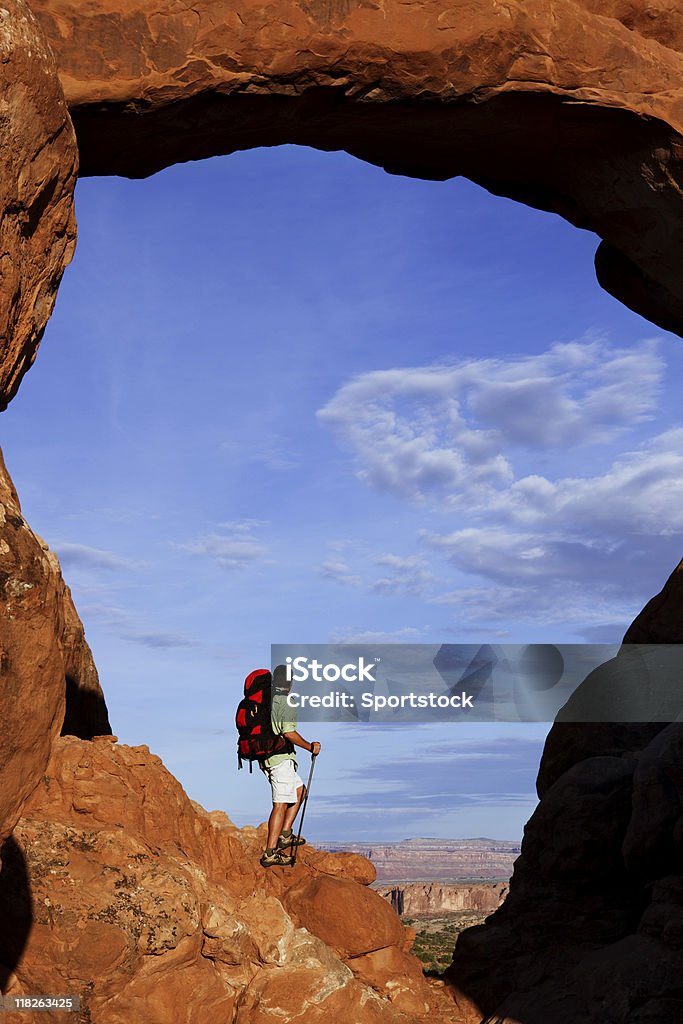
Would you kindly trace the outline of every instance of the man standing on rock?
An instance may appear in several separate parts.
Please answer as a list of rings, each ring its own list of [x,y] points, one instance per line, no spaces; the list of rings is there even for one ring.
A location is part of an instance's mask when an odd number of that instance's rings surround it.
[[[293,824],[306,793],[306,788],[297,771],[297,763],[294,751],[272,755],[260,763],[262,770],[266,773],[271,785],[273,806],[268,822],[268,835],[266,849],[260,860],[263,867],[292,865],[294,859],[291,850],[298,842],[292,831]],[[273,731],[277,735],[282,735],[294,745],[309,751],[315,757],[320,753],[321,745],[318,741],[308,742],[299,734],[294,709],[286,702],[292,683],[287,679],[285,665],[279,665],[274,669],[272,685],[273,691],[271,718]],[[298,841],[302,846],[306,841],[302,836]]]

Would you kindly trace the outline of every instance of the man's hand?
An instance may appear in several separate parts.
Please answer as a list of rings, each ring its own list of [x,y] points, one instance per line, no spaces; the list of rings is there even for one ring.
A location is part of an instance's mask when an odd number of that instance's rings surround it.
[[[316,741],[310,743],[295,730],[293,731],[284,732],[283,735],[295,745],[309,751],[315,756],[320,752],[321,744]]]

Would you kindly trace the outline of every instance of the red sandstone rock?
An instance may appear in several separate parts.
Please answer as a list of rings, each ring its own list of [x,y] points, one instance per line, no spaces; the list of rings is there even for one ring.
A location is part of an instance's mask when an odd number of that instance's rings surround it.
[[[334,853],[323,851],[316,857],[315,866],[317,871],[338,875],[364,885],[370,885],[376,880],[376,869],[373,863],[366,858],[355,853],[343,852]]]
[[[2,95],[2,113],[0,119],[0,348],[0,410],[5,408],[33,360],[52,308],[61,276],[73,253],[75,238],[73,199],[77,159],[75,139],[52,56],[41,29],[22,0],[7,0],[0,13],[0,88]]]
[[[371,986],[381,994],[386,996],[399,1009],[408,1014],[423,1016],[429,1012],[430,991],[419,963],[416,959],[394,945],[389,945],[354,958],[347,962],[359,980]]]
[[[330,873],[346,873],[349,858],[305,848],[295,869],[262,869],[257,861],[263,847],[263,829],[237,829],[222,812],[209,813],[188,799],[181,786],[145,746],[129,748],[106,736],[89,741],[58,736],[47,768],[6,848],[0,884],[0,969],[11,973],[9,992],[61,991],[81,994],[92,1024],[124,1024],[141,1019],[147,1024],[198,1024],[207,1020],[234,1019],[237,1024],[264,1024],[275,1016],[331,1024],[345,1019],[360,1024],[409,1024],[428,1013],[437,1021],[453,1020],[445,994],[426,985],[418,962],[402,950],[407,935],[392,909],[366,885]]]
[[[484,914],[493,912],[498,908],[508,893],[508,885],[504,883],[463,883],[413,882],[377,887],[376,891],[391,904],[396,912],[407,917],[439,914],[470,910],[477,911]]]
[[[235,1024],[272,1024],[272,1019],[295,1020],[299,1018],[317,1024],[337,1024],[341,1021],[352,1021],[356,1024],[406,1024],[411,1019],[394,1010],[390,1003],[379,998],[355,979],[350,971],[332,957],[320,952],[321,944],[298,933],[299,945],[286,968],[264,970],[259,973],[240,1000]],[[316,952],[321,959],[317,962],[311,958]]]
[[[80,716],[84,724],[97,725],[97,731],[108,730],[106,709],[93,662],[55,556],[30,529],[23,518],[17,496],[0,454],[0,592],[2,604],[0,619],[0,656],[3,685],[3,721],[0,735],[0,840],[10,833],[21,811],[22,806],[45,770],[53,738],[59,734],[65,714],[67,672],[72,681],[70,700],[78,707],[80,690],[87,694],[88,712]]]
[[[199,0],[191,9],[177,0],[95,0],[86,6],[73,0],[31,0],[59,59],[60,74],[77,130],[84,174],[146,175],[173,162],[283,142],[346,150],[390,171],[439,180],[463,173],[492,191],[555,212],[603,237],[596,264],[600,281],[622,301],[655,322],[679,333],[683,330],[683,291],[679,271],[678,240],[683,232],[680,186],[683,175],[683,20],[674,0],[512,0],[504,4],[481,0],[455,6],[437,0],[403,3],[393,0],[281,0],[268,6],[249,0],[226,6],[221,0]]]
[[[393,945],[400,949],[404,941],[403,928],[396,914],[378,894],[371,890],[357,888],[357,883],[324,875],[307,878],[286,892],[284,902],[293,919],[320,937],[343,958],[358,956],[380,948]]]

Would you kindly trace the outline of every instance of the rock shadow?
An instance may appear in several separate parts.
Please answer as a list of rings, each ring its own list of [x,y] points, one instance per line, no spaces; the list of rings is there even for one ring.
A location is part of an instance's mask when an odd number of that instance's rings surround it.
[[[33,924],[32,900],[26,861],[22,848],[16,840],[11,836],[4,841],[0,849],[1,864],[0,872],[0,992],[5,993],[10,978],[19,964]]]
[[[108,716],[107,708],[103,694],[101,690],[87,689],[78,682],[80,681],[67,673],[65,681],[66,687],[65,695],[66,699],[65,717],[60,735],[72,735],[84,740],[89,740],[98,735],[110,735],[112,731]]]

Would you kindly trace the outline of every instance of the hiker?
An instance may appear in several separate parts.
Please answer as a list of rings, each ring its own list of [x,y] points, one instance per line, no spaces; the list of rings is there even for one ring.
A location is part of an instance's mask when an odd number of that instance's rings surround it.
[[[268,834],[266,848],[259,862],[265,867],[290,865],[293,861],[291,850],[298,842],[292,831],[293,824],[306,793],[306,788],[298,773],[294,747],[298,746],[317,757],[322,745],[318,741],[308,742],[298,733],[295,710],[287,703],[287,695],[291,688],[291,681],[287,681],[285,666],[280,664],[273,672],[273,694],[271,714],[272,728],[275,735],[283,735],[292,748],[289,752],[274,754],[259,763],[271,784],[273,806],[268,822]],[[298,845],[304,845],[306,840],[300,836]]]

